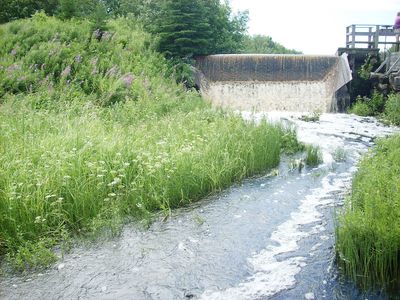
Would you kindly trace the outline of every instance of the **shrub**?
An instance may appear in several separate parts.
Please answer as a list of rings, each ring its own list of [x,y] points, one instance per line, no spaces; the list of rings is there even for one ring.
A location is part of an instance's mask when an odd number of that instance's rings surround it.
[[[353,105],[349,110],[349,113],[352,113],[361,116],[370,116],[372,115],[372,111],[370,107],[367,103],[362,101],[361,98],[357,98],[356,102]]]
[[[376,91],[374,91],[371,97],[372,98],[358,96],[356,100],[356,102],[349,111],[351,113],[362,116],[376,116],[383,112],[385,104],[385,99],[384,95]]]
[[[400,95],[398,94],[392,94],[388,96],[388,99],[385,105],[385,109],[384,114],[386,119],[393,124],[398,125],[400,125]]]

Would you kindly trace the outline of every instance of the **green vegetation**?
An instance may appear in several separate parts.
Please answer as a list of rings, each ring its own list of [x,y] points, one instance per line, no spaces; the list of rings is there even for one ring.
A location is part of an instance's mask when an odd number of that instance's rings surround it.
[[[373,114],[373,113],[370,107],[367,102],[362,101],[359,97],[349,110],[348,112],[351,113],[361,116],[372,116]]]
[[[106,22],[107,32],[93,31],[93,23],[87,20],[60,20],[40,13],[27,20],[20,20],[0,26],[0,254],[5,254],[17,269],[33,268],[51,263],[55,258],[50,251],[55,244],[77,235],[85,234],[104,228],[117,229],[124,220],[148,218],[155,211],[169,212],[173,208],[186,205],[248,176],[262,172],[277,165],[282,151],[298,147],[294,131],[263,123],[257,124],[246,122],[237,116],[212,109],[202,100],[197,92],[184,89],[182,85],[177,85],[165,58],[155,51],[157,42],[131,19],[120,18]]]
[[[341,162],[346,161],[347,157],[347,153],[345,149],[339,147],[337,148],[336,148],[333,154],[333,157],[336,162]]]
[[[387,100],[385,104],[384,115],[384,119],[391,123],[395,125],[400,125],[400,94],[393,94],[389,95]]]
[[[376,147],[366,155],[360,164],[359,169],[354,179],[351,196],[347,199],[343,213],[339,217],[336,232],[336,249],[339,264],[347,275],[363,287],[368,288],[375,285],[387,287],[399,280],[400,270],[399,260],[400,253],[400,134],[386,139],[379,140]]]
[[[294,50],[288,49],[278,43],[273,41],[271,37],[267,36],[259,35],[252,36],[246,36],[244,40],[244,46],[241,53],[264,54],[301,54],[301,52]]]
[[[306,145],[306,153],[305,162],[306,166],[313,167],[315,167],[322,163],[322,156],[320,148],[312,145]]]
[[[219,0],[204,0],[200,1],[184,0],[178,1],[168,0],[162,8],[163,13],[158,17],[158,26],[155,27],[154,31],[159,37],[159,42],[158,47],[160,52],[164,53],[167,57],[180,58],[189,58],[200,55],[237,52],[241,45],[247,25],[248,18],[246,12],[237,16],[231,16],[231,10],[228,4],[221,4]]]
[[[300,117],[300,120],[307,122],[318,122],[320,119],[321,113],[317,111],[315,112],[311,113],[313,114],[304,115]]]
[[[357,115],[364,116],[378,116],[384,111],[386,98],[380,93],[376,91],[375,90],[372,94],[371,98],[367,97],[366,96],[362,97],[361,96],[357,97],[355,104],[349,109],[349,112]]]
[[[394,125],[400,125],[400,94],[396,93],[390,94],[386,97],[379,93],[374,91],[371,98],[365,97],[358,97],[356,102],[348,111],[357,115],[364,116],[376,116],[386,122],[390,123]]]

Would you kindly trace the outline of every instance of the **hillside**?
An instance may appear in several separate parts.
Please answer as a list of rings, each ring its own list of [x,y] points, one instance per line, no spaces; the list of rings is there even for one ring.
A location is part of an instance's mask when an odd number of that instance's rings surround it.
[[[294,134],[264,123],[257,126],[231,114],[212,109],[197,93],[175,83],[174,72],[162,55],[155,51],[153,37],[145,32],[134,21],[122,18],[108,21],[106,32],[94,31],[89,21],[75,19],[64,21],[37,13],[32,19],[14,21],[0,26],[0,253],[7,254],[8,260],[18,269],[47,265],[55,259],[52,247],[77,235],[84,235],[106,228],[117,231],[126,220],[141,220],[150,218],[153,212],[162,210],[167,214],[175,207],[186,205],[243,178],[276,166],[283,147],[288,144],[296,145]]]

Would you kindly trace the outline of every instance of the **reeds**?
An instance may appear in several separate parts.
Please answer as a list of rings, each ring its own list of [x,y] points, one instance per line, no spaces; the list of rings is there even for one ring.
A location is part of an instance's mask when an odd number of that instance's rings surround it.
[[[379,141],[376,147],[361,162],[353,183],[352,194],[347,200],[343,213],[339,217],[336,232],[336,246],[338,261],[340,266],[346,274],[364,288],[379,287],[387,287],[399,280],[400,268],[399,262],[400,258],[400,136],[396,135],[390,138]]]

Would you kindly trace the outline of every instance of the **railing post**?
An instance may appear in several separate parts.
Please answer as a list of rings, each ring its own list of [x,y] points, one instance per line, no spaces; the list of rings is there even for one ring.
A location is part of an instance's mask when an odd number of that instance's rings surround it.
[[[352,25],[352,48],[355,48],[355,34],[356,26],[354,25]]]
[[[379,36],[380,26],[378,25],[376,25],[375,37],[374,44],[374,48],[378,48],[379,42]]]

